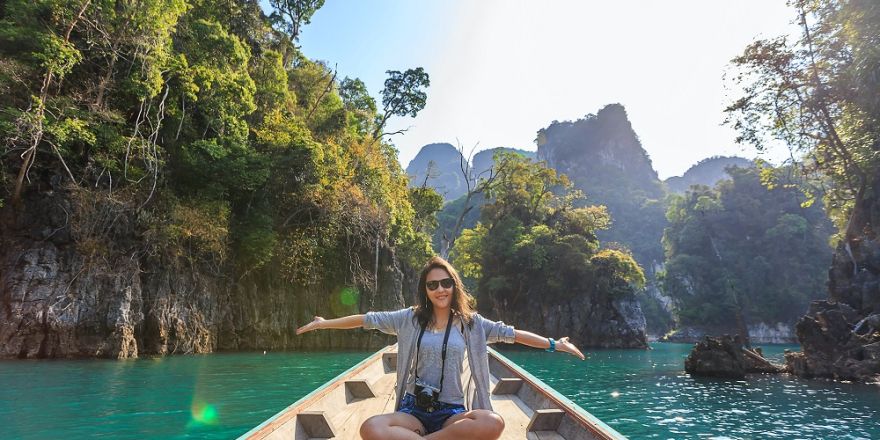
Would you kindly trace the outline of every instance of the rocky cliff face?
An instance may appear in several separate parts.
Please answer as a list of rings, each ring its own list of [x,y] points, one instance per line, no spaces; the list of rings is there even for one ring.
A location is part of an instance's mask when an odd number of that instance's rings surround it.
[[[410,162],[406,168],[406,172],[410,179],[410,186],[419,186],[426,185],[432,187],[447,201],[457,199],[466,193],[467,186],[461,171],[462,154],[452,145],[447,143],[436,143],[423,146],[417,155]]]
[[[815,377],[872,382],[880,382],[880,333],[875,326],[880,326],[880,319],[873,327],[857,328],[860,318],[858,312],[842,302],[817,301],[812,304],[809,313],[801,319],[797,326],[798,337],[802,346],[802,352],[786,353],[786,363],[789,369],[798,376],[811,378]]]
[[[332,332],[318,332],[295,338],[294,329],[316,315],[403,307],[402,289],[405,277],[392,251],[381,249],[378,294],[369,286],[354,287],[344,295],[336,286],[300,287],[279,280],[270,272],[253,274],[237,281],[220,268],[186,263],[151,253],[144,245],[145,239],[122,210],[88,225],[113,238],[112,243],[91,240],[90,230],[71,231],[71,222],[77,211],[66,194],[31,192],[20,210],[5,207],[0,215],[0,358],[89,357],[124,358],[182,353],[203,353],[219,350],[279,349],[329,347],[376,347],[388,342],[387,338],[374,332],[355,331],[342,338]]]
[[[880,196],[877,192],[880,187],[880,176],[875,176],[871,184],[857,199],[845,238],[837,247],[829,274],[829,300],[813,302],[807,314],[797,323],[796,330],[803,352],[786,354],[786,362],[794,374],[806,377],[821,377],[872,382],[880,382],[880,234]]]
[[[465,195],[467,191],[467,184],[461,168],[462,155],[453,145],[446,143],[436,143],[423,146],[418,153],[406,167],[406,172],[410,177],[410,186],[419,186],[424,185],[434,188],[447,201],[453,201]],[[473,178],[488,178],[488,170],[494,166],[494,154],[503,151],[516,153],[531,159],[535,159],[535,152],[512,148],[498,147],[477,152],[470,160],[471,174]]]
[[[566,302],[548,303],[535,298],[523,306],[514,307],[504,302],[480,300],[480,313],[492,319],[501,320],[518,328],[553,337],[569,336],[574,343],[580,347],[623,348],[647,348],[646,322],[638,301],[633,297],[613,301],[586,295]]]
[[[728,180],[732,177],[725,171],[729,167],[749,168],[755,166],[753,162],[744,158],[734,157],[712,157],[703,160],[689,168],[682,176],[676,176],[667,178],[664,182],[669,191],[678,194],[684,194],[692,185],[702,185],[713,187],[721,180]]]
[[[631,196],[637,193],[642,197],[658,198],[663,196],[663,188],[651,161],[634,131],[623,106],[619,104],[609,104],[594,114],[573,122],[555,122],[546,128],[539,131],[537,156],[539,160],[544,160],[558,172],[568,175],[574,183],[585,191],[599,203],[611,201],[609,196],[624,193]]]

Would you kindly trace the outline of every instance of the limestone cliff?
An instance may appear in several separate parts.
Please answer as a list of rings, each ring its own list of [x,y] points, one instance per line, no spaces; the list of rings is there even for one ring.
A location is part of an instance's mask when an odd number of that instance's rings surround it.
[[[354,331],[341,338],[333,332],[321,332],[295,337],[294,330],[317,314],[336,314],[403,307],[404,274],[391,249],[380,249],[378,290],[371,286],[353,286],[354,292],[342,297],[338,286],[297,286],[280,280],[270,269],[235,279],[226,268],[194,263],[153,252],[143,231],[135,227],[134,216],[121,209],[88,225],[94,229],[71,228],[73,216],[78,215],[68,195],[52,191],[28,194],[20,210],[4,207],[0,214],[0,358],[106,357],[118,358],[185,353],[205,353],[217,350],[248,350],[343,347],[375,347],[388,342],[387,338],[374,332]],[[112,242],[92,240],[97,229]]]
[[[524,305],[513,307],[505,302],[480,301],[480,312],[491,319],[501,320],[518,328],[553,337],[569,336],[579,347],[622,348],[647,348],[646,322],[638,301],[632,296],[614,300],[596,296],[584,295],[569,301],[555,302],[542,301],[542,298],[533,298]]]
[[[488,177],[488,172],[494,165],[494,155],[501,151],[514,152],[529,158],[535,159],[535,152],[520,149],[499,147],[479,151],[470,158],[463,158],[461,152],[452,145],[447,143],[436,143],[423,146],[406,167],[406,172],[410,179],[410,186],[420,186],[425,185],[434,189],[448,202],[454,201],[465,195],[467,191],[467,184],[461,166],[470,167],[470,174],[472,178],[477,180]]]
[[[732,157],[716,156],[701,160],[696,164],[692,166],[681,176],[675,176],[667,178],[664,182],[668,191],[678,194],[683,194],[694,185],[704,185],[710,187],[714,187],[719,181],[732,179],[726,170],[729,167],[750,168],[755,166],[754,162],[740,157]]]
[[[829,300],[813,302],[809,311],[797,324],[796,329],[803,351],[798,353],[790,353],[785,357],[789,368],[798,376],[880,382],[880,233],[880,194],[876,193],[880,185],[880,176],[875,176],[870,185],[858,195],[845,236],[836,249],[829,274]]]
[[[657,289],[656,275],[665,258],[661,240],[666,221],[665,190],[622,104],[608,104],[597,112],[575,121],[554,122],[538,132],[537,159],[545,161],[558,172],[568,176],[577,189],[582,190],[586,196],[586,204],[607,206],[612,219],[610,228],[596,232],[602,244],[619,243],[632,251],[633,256],[646,272],[648,290]],[[651,334],[664,334],[672,324],[671,316],[654,293],[638,298],[648,319]]]

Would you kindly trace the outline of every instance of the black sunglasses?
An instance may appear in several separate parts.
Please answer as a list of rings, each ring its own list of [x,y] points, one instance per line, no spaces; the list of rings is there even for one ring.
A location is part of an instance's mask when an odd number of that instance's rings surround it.
[[[432,291],[437,290],[439,286],[446,288],[452,288],[454,285],[454,280],[451,278],[447,278],[440,280],[426,281],[426,288]]]

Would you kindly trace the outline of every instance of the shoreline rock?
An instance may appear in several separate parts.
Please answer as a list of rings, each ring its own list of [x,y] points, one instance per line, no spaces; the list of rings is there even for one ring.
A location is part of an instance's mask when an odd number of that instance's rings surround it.
[[[78,212],[71,195],[59,190],[49,194],[33,191],[26,193],[22,209],[0,208],[0,359],[67,358],[107,358],[118,359],[221,351],[329,348],[379,348],[390,340],[377,332],[355,331],[341,338],[331,332],[295,336],[295,329],[312,319],[314,314],[353,313],[372,307],[387,309],[404,306],[403,285],[407,280],[392,249],[380,248],[378,294],[369,286],[348,286],[356,291],[354,304],[342,300],[341,286],[295,286],[276,277],[268,269],[234,281],[227,266],[215,267],[151,252],[149,240],[136,225],[129,208],[93,192],[83,194],[110,224],[98,224],[104,235],[76,238],[71,230]]]
[[[745,379],[747,374],[776,374],[786,371],[783,366],[774,364],[764,359],[760,350],[752,351],[743,348],[739,337],[732,337],[727,334],[720,337],[706,336],[696,344],[684,363],[686,372],[692,375],[697,376],[738,379]]]
[[[864,324],[858,329],[863,335],[856,332],[857,324],[864,320],[859,313],[847,304],[829,301],[816,301],[811,304],[810,311],[799,322],[797,326],[799,338],[802,342],[802,351],[785,353],[787,368],[797,376],[807,378],[825,378],[865,382],[880,382],[880,331]]]
[[[403,264],[389,247],[379,248],[378,290],[371,282],[368,286],[319,285],[301,286],[283,280],[270,268],[237,278],[229,266],[211,266],[153,252],[145,233],[139,229],[129,207],[100,205],[109,199],[100,194],[87,192],[81,197],[91,197],[90,206],[111,211],[112,225],[98,225],[103,235],[90,238],[88,253],[70,230],[78,214],[70,195],[59,189],[51,194],[28,191],[21,210],[3,207],[0,214],[0,359],[65,358],[129,358],[228,351],[380,348],[395,339],[375,331],[348,331],[343,338],[338,331],[315,332],[295,337],[295,329],[311,320],[314,315],[339,316],[375,310],[394,310],[413,303],[407,292],[415,292],[417,272]],[[540,307],[541,314],[520,312],[511,317],[508,309],[502,312],[511,324],[552,335],[568,334],[582,346],[646,348],[644,317],[634,297],[607,303],[584,298],[566,303]],[[492,304],[484,303],[480,310],[489,317],[502,318]],[[372,262],[375,257],[371,248],[360,260]]]
[[[880,222],[880,175],[875,173],[871,183],[857,194],[844,239],[839,242],[834,254],[829,272],[828,300],[812,302],[808,312],[796,325],[797,334],[802,348],[801,352],[786,354],[786,362],[795,375],[808,378],[824,378],[874,383],[880,383],[880,232],[877,228]]]

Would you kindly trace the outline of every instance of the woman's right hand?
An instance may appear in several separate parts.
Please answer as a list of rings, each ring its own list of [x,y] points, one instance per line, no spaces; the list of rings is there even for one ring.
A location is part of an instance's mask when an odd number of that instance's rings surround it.
[[[314,330],[319,329],[321,321],[322,322],[326,320],[319,316],[315,316],[313,320],[309,323],[297,329],[296,332],[297,335]]]

